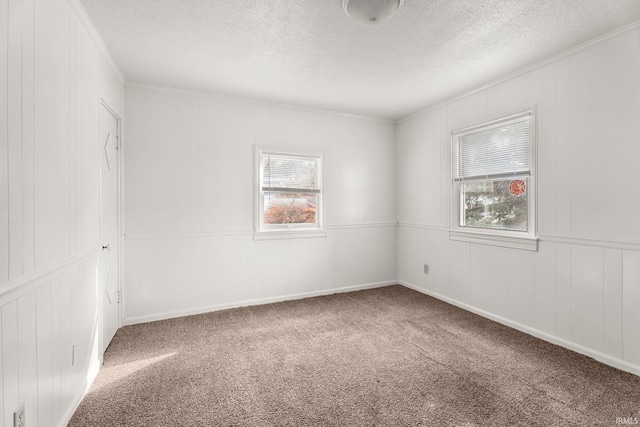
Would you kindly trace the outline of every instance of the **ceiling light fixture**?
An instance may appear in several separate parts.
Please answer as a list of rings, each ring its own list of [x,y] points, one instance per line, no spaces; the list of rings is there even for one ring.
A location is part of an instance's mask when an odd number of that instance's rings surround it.
[[[405,0],[343,0],[342,2],[345,13],[352,18],[360,23],[368,25],[378,24],[384,22],[390,17],[401,7]]]

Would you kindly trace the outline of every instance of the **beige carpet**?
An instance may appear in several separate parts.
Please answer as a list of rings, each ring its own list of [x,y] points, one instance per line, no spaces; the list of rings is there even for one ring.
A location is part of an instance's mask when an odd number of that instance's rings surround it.
[[[105,355],[105,365],[71,421],[69,426],[495,426],[518,425],[527,426],[616,425],[617,417],[640,417],[640,377],[608,367],[592,360],[400,286],[391,287],[224,311],[121,328]]]

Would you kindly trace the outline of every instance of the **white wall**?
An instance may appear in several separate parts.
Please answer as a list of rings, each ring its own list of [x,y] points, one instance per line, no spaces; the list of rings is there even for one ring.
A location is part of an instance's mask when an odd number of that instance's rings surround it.
[[[125,200],[125,273],[124,322],[133,323],[234,306],[328,292],[339,289],[393,282],[397,279],[396,258],[395,123],[210,96],[128,86],[125,90],[124,174]],[[329,237],[259,241],[253,241],[254,179],[254,145],[318,150],[324,152],[324,218]]]
[[[636,219],[640,201],[635,195],[633,167],[640,156],[640,61],[638,27],[546,65],[401,122],[398,127],[393,123],[204,95],[131,87],[126,90],[125,103],[125,322],[132,323],[219,308],[388,283],[399,279],[411,286],[635,372],[640,373],[640,223]],[[120,82],[106,60],[100,43],[75,0],[0,0],[0,47],[0,384],[0,427],[12,426],[12,411],[24,400],[30,426],[64,425],[99,365],[99,155],[97,141],[100,97],[122,116]],[[450,131],[528,108],[536,103],[539,111],[538,167],[540,251],[535,253],[452,241],[448,238],[450,211]],[[314,149],[325,151],[325,219],[329,229],[327,238],[253,241],[253,145]],[[79,362],[71,367],[71,345],[78,342]],[[422,274],[423,263],[431,264],[431,275]]]
[[[24,401],[28,426],[64,425],[99,365],[98,343],[99,317],[98,269],[99,265],[99,181],[98,118],[101,96],[117,111],[121,111],[122,97],[121,85],[96,45],[93,30],[75,1],[59,0],[0,0],[0,151],[0,380],[0,426],[13,427],[13,411]],[[78,342],[78,362],[72,367],[71,350],[73,342]]]
[[[400,280],[404,283],[517,327],[636,373],[640,373],[640,226],[640,199],[637,195],[637,163],[640,157],[640,29],[636,27],[529,71],[400,122],[398,126],[398,267]],[[449,240],[451,189],[450,135],[453,130],[525,110],[534,105],[538,107],[538,230],[540,237],[539,252],[532,252],[459,242]],[[424,263],[430,264],[430,275],[423,274]]]

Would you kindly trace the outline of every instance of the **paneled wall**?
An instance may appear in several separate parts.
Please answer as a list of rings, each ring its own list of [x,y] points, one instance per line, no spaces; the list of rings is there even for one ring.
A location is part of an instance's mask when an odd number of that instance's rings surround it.
[[[637,26],[532,70],[404,120],[398,124],[398,267],[400,280],[406,284],[635,373],[640,374],[640,223],[637,219],[640,205],[635,186],[640,144],[640,30]],[[448,236],[451,214],[451,160],[450,135],[453,130],[529,109],[535,105],[538,112],[537,167],[539,252],[533,252],[452,241]],[[430,275],[423,274],[424,263],[430,264]]]
[[[65,424],[99,366],[99,294],[98,290],[99,246],[99,176],[98,123],[100,100],[104,99],[117,111],[121,112],[122,96],[121,83],[103,55],[93,29],[75,0],[0,0],[0,175],[0,393],[0,426],[13,427],[13,411],[24,401],[28,426],[52,426]],[[72,348],[75,343],[75,361],[72,365]]]
[[[133,323],[215,309],[396,282],[396,264],[395,123],[238,100],[129,86],[125,91],[125,253],[125,291],[124,322]],[[324,220],[328,230],[328,237],[258,241],[253,241],[254,187],[254,149],[255,145],[324,151]]]

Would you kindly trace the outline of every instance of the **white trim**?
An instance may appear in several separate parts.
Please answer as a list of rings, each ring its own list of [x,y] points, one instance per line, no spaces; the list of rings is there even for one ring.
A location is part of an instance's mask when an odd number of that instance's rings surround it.
[[[480,244],[485,244],[510,248],[537,251],[537,211],[538,207],[537,192],[537,103],[530,108],[517,113],[452,131],[451,136],[451,220],[451,226],[450,239]],[[483,178],[490,181],[496,179],[527,179],[527,231],[500,229],[466,227],[462,225],[463,215],[462,186],[466,179],[459,177],[460,136],[484,130],[497,129],[501,126],[523,121],[528,121],[530,125],[529,144],[529,170],[525,172],[514,172],[513,178],[493,178],[491,174]],[[469,179],[469,181],[476,180],[477,177]]]
[[[194,238],[215,237],[237,236],[248,235],[252,235],[254,231],[251,228],[246,230],[213,231],[199,231],[195,230],[185,231],[162,231],[140,232],[129,232],[124,234],[125,240],[143,240],[166,239]]]
[[[456,306],[460,308],[473,313],[546,341],[563,347],[592,358],[602,363],[627,372],[640,376],[640,366],[628,362],[605,354],[574,343],[536,329],[508,319],[477,308],[470,305],[401,280],[398,280],[400,284],[406,287]]]
[[[125,83],[125,78],[112,57],[90,18],[79,0],[68,0],[69,4],[74,11],[79,20],[87,31],[92,40],[122,85]]]
[[[85,389],[82,394],[77,395],[73,400],[63,415],[57,426],[59,427],[63,427],[67,426],[70,420],[80,405],[80,404],[89,391],[101,368],[101,363],[92,363],[93,367],[90,366],[86,377],[87,381],[85,385]],[[100,362],[102,362],[102,358],[100,358]]]
[[[82,401],[86,395],[90,387],[90,383],[87,388],[83,394],[79,394],[75,396],[74,400],[70,404],[60,420],[57,425],[59,427],[66,427]]]
[[[315,150],[304,150],[282,147],[272,147],[255,145],[254,150],[254,236],[254,240],[301,238],[316,237],[326,237],[326,230],[324,226],[324,210],[323,177],[325,152]],[[316,179],[315,188],[317,196],[316,219],[315,224],[284,224],[280,225],[264,224],[264,197],[265,187],[262,181],[264,173],[263,155],[284,156],[294,158],[306,158],[313,159],[316,163]]]
[[[124,211],[122,206],[123,198],[123,189],[121,181],[123,173],[122,140],[122,119],[113,109],[105,99],[101,95],[100,100],[100,105],[99,128],[102,129],[102,107],[108,112],[116,122],[116,147],[115,145],[116,167],[116,232],[117,256],[115,261],[117,278],[116,285],[117,307],[118,311],[117,318],[117,327],[116,332],[122,325],[122,317],[123,309],[122,298],[124,268],[122,264],[123,256],[124,237],[122,232],[123,228],[123,219]],[[101,246],[105,243],[103,233],[103,184],[102,155],[99,155],[97,160],[100,166],[99,171],[99,219],[100,221],[99,230]],[[101,362],[107,347],[103,347],[105,318],[104,309],[104,292],[100,292],[99,305],[100,321],[98,338],[100,351],[99,351]],[[100,261],[99,290],[104,290],[102,270],[102,256]],[[101,144],[100,138],[98,143]]]
[[[325,228],[330,229],[346,229],[369,228],[373,228],[394,227],[398,227],[398,221],[391,221],[389,222],[366,223],[356,224],[339,224],[329,225]]]
[[[223,100],[244,102],[248,104],[279,108],[314,113],[365,120],[373,121],[391,124],[397,124],[396,120],[366,115],[319,108],[309,107],[301,105],[259,99],[232,95],[228,95],[202,90],[193,90],[181,89],[168,86],[154,85],[137,82],[132,82],[127,81],[123,84],[127,88],[157,91],[165,92],[184,95],[205,97]]]
[[[211,231],[188,230],[186,231],[160,231],[138,232],[128,232],[124,234],[124,240],[128,241],[139,240],[171,239],[192,238],[220,237],[254,235],[254,229],[247,229],[245,230]],[[363,223],[359,224],[335,224],[326,226],[324,230],[341,229],[377,228],[392,227],[398,227],[398,221],[391,221],[389,222]],[[419,228],[426,228],[430,226],[415,225]],[[441,229],[448,231],[447,226]]]
[[[254,234],[253,239],[257,241],[265,240],[284,239],[311,238],[327,237],[327,231],[324,229],[292,229],[290,230],[266,230],[256,231]]]
[[[233,308],[267,304],[286,301],[295,300],[338,293],[342,293],[375,288],[398,284],[397,280],[386,281],[363,284],[330,289],[277,296],[219,304],[184,310],[174,311],[151,315],[131,317],[123,319],[123,325],[130,325],[168,319],[212,312]]]
[[[7,303],[37,288],[44,283],[53,278],[60,275],[70,269],[95,256],[99,256],[101,250],[97,249],[92,249],[80,252],[50,266],[19,277],[19,278],[9,282],[0,288],[0,305]]]
[[[538,239],[526,236],[518,237],[520,236],[483,233],[478,233],[466,231],[455,230],[449,230],[449,237],[451,240],[472,243],[496,246],[522,250],[537,251],[538,249]]]
[[[640,242],[618,240],[593,238],[587,237],[576,237],[556,235],[540,234],[538,236],[539,240],[544,241],[577,245],[601,247],[608,248],[640,251]]]
[[[451,132],[453,136],[457,137],[464,136],[468,134],[476,133],[479,131],[491,130],[515,123],[517,123],[529,121],[532,126],[529,126],[533,129],[532,117],[534,116],[534,109],[527,109],[527,110],[517,113],[491,120],[474,124],[466,127],[454,130]]]
[[[120,327],[123,327],[122,322],[123,314],[126,310],[126,302],[127,294],[126,278],[124,273],[126,270],[126,240],[124,230],[127,230],[127,222],[124,214],[126,201],[124,196],[124,192],[126,180],[126,176],[124,172],[124,162],[122,162],[126,155],[127,147],[124,121],[125,123],[124,96],[124,89],[121,85],[120,89],[121,97],[121,105],[122,117],[121,126],[119,130],[120,134],[120,160],[121,162],[119,170],[120,184],[119,191],[120,197],[119,202],[120,210],[119,214],[120,248],[120,293]]]
[[[568,57],[586,49],[594,45],[640,27],[640,21],[635,22],[627,25],[595,38],[589,41],[545,59],[498,78],[497,79],[456,96],[450,97],[443,101],[417,111],[403,118],[398,119],[395,123],[399,124],[446,106],[468,96],[499,84],[525,74],[559,60]]]
[[[449,226],[445,225],[434,225],[406,222],[400,221],[398,225],[403,228],[423,229],[428,230],[447,232],[451,231],[450,230]]]
[[[585,236],[574,236],[545,234],[537,234],[538,241],[577,245],[629,250],[640,251],[640,242],[636,241],[630,241],[598,238]],[[402,228],[420,229],[446,232],[450,232],[448,226],[413,223],[400,221],[398,225]]]

